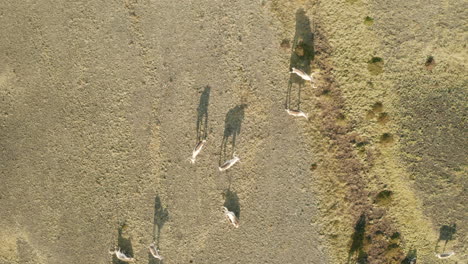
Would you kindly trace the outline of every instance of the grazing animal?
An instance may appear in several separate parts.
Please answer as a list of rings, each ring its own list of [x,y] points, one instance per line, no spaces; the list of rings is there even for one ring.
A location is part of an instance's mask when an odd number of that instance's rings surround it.
[[[199,142],[194,149],[192,153],[192,158],[190,160],[191,163],[194,164],[196,160],[197,155],[198,155],[201,151],[206,142],[206,140],[203,140]]]
[[[236,163],[240,160],[239,157],[238,157],[234,154],[232,159],[228,160],[222,165],[219,167],[219,171],[224,171],[230,168]]]
[[[297,117],[303,117],[307,119],[308,119],[308,115],[307,114],[303,112],[298,110],[294,110],[286,109],[286,112],[290,115]]]
[[[115,249],[108,252],[112,255],[114,255],[115,254],[117,258],[118,259],[125,262],[135,262],[135,259],[131,257],[126,256],[123,252],[121,252],[120,248],[115,248]]]
[[[239,226],[239,221],[234,212],[229,211],[226,207],[223,207],[226,218],[228,219],[235,228],[238,228]]]
[[[291,72],[289,73],[294,73],[301,77],[303,79],[307,81],[310,81],[313,88],[316,88],[314,84],[314,82],[313,75],[316,73],[314,73],[310,75],[307,74],[301,70],[297,69],[293,67]]]
[[[313,78],[312,75],[309,75],[304,72],[301,70],[297,69],[293,67],[291,72],[289,73],[294,73],[301,77],[303,79],[307,81],[313,82]]]
[[[436,256],[440,259],[445,259],[449,258],[455,254],[456,253],[452,251],[452,252],[445,253],[435,254],[435,256]]]
[[[154,242],[150,244],[149,249],[150,252],[154,258],[161,260],[163,260],[163,258],[159,253],[158,249],[156,247]]]

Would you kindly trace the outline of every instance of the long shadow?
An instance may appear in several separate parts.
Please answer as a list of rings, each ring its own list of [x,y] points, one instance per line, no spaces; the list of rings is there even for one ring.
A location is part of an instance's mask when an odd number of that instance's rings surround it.
[[[199,106],[198,104],[197,113],[197,121],[196,125],[197,135],[197,139],[196,144],[202,140],[207,138],[208,132],[208,110],[209,100],[211,88],[210,86],[206,86],[200,97]]]
[[[416,263],[417,255],[417,250],[415,249],[411,249],[413,250],[409,250],[409,251],[401,263],[402,264],[414,264]]]
[[[155,196],[154,215],[154,221],[153,240],[154,240],[157,247],[159,248],[159,245],[161,233],[162,228],[169,218],[169,214],[166,206],[166,208],[163,207],[159,196]]]
[[[366,222],[366,218],[365,214],[362,214],[357,222],[355,226],[355,230],[352,237],[352,243],[349,252],[348,259],[348,263],[350,263],[351,257],[357,253],[358,253],[357,263],[367,263],[367,254],[363,251],[364,246],[365,232]]]
[[[220,155],[220,159],[219,163],[220,165],[228,159],[232,158],[235,151],[236,141],[237,136],[241,131],[241,125],[243,121],[244,117],[244,109],[248,106],[245,104],[241,104],[229,110],[226,115],[225,122],[224,134],[221,146]],[[228,147],[230,148],[229,155],[227,155],[228,151]],[[228,145],[229,141],[231,143]]]
[[[296,25],[295,34],[292,45],[290,64],[290,71],[293,67],[303,71],[308,74],[312,73],[310,65],[314,57],[314,35],[312,32],[310,20],[306,15],[304,9],[301,8],[296,11]],[[305,81],[300,77],[295,74],[290,74],[285,104],[286,109],[291,109],[291,95],[293,88],[297,90],[297,102],[296,106],[297,110],[300,110],[301,96],[301,90],[305,85]]]
[[[159,196],[155,196],[154,211],[154,215],[153,236],[153,241],[154,241],[157,248],[159,249],[159,247],[161,232],[162,228],[169,218],[169,214],[167,209],[162,206],[161,200]],[[159,260],[154,258],[151,254],[152,253],[148,253],[148,256],[149,260],[148,264],[162,264],[164,260]]]
[[[124,254],[131,257],[134,257],[134,254],[131,240],[129,237],[128,239],[123,237],[122,232],[123,234],[123,228],[125,228],[125,223],[124,223],[119,226],[118,231],[118,241],[117,245]],[[127,262],[122,261],[118,259],[117,259],[115,255],[113,255],[113,264],[127,264]]]
[[[227,189],[224,194],[225,198],[224,207],[225,207],[230,211],[234,212],[235,216],[240,219],[240,208],[239,199],[236,193],[228,189]]]
[[[438,251],[437,248],[440,241],[445,241],[443,250],[441,251],[445,251],[446,246],[449,241],[452,240],[453,240],[453,236],[456,232],[456,224],[452,224],[451,226],[445,225],[442,226],[439,231],[439,238],[437,242],[436,249],[436,251]]]

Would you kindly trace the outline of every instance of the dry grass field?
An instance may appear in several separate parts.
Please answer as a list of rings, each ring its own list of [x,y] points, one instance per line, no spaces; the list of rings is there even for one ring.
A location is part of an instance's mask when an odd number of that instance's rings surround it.
[[[0,6],[0,223],[0,264],[124,263],[108,253],[115,245],[142,264],[202,263],[329,264],[395,264],[468,263],[467,125],[467,7],[465,1],[303,0],[139,0],[97,1],[3,0]],[[223,205],[238,216],[241,226],[235,229],[224,217]],[[191,151],[202,138],[207,140],[194,165],[190,163]],[[289,72],[293,66],[314,76],[314,85]],[[222,173],[217,167],[236,154],[241,161]],[[154,240],[164,260],[158,261],[149,254],[148,247]],[[307,112],[308,119],[288,115],[285,108]],[[455,252],[448,260],[439,260],[434,253]]]

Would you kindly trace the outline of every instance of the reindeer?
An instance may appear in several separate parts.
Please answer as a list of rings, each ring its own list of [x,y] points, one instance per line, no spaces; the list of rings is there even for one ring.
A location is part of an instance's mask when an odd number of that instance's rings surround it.
[[[232,159],[228,160],[223,164],[219,167],[219,171],[224,171],[230,168],[236,163],[240,161],[239,157],[236,156],[236,154],[234,154]]]
[[[117,247],[113,249],[115,250],[111,250],[108,252],[112,255],[114,255],[115,254],[117,258],[118,259],[124,262],[135,262],[135,259],[126,255],[122,252],[120,248]]]
[[[440,259],[445,259],[449,258],[455,254],[455,252],[451,251],[453,252],[443,253],[436,254],[434,255]]]
[[[150,252],[153,257],[160,260],[163,260],[163,257],[160,255],[158,250],[154,242],[150,244],[149,249]]]
[[[305,113],[299,110],[294,110],[286,109],[286,112],[290,115],[297,117],[305,117],[303,118],[308,119],[308,114]]]
[[[225,216],[234,227],[237,228],[239,227],[239,221],[234,212],[229,211],[226,207],[223,207]]]
[[[190,160],[191,163],[194,164],[196,160],[197,155],[201,152],[202,149],[206,142],[206,140],[201,140],[196,146],[193,151],[192,154],[192,158]]]

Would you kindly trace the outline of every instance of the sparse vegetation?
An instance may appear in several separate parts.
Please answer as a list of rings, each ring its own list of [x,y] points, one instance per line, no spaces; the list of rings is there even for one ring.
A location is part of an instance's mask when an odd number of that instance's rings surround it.
[[[326,95],[324,96],[330,95],[330,91],[331,92],[329,89],[325,89],[322,91],[322,95]]]
[[[381,135],[380,139],[380,143],[385,144],[393,143],[394,139],[393,135],[389,133],[385,133]]]
[[[379,192],[376,197],[374,201],[376,204],[384,206],[390,204],[392,200],[393,192],[389,190],[386,190]]]
[[[394,232],[390,238],[393,240],[398,240],[400,237],[401,236],[399,232]]]
[[[376,63],[383,62],[383,59],[379,57],[373,57],[370,61],[370,63]]]
[[[413,249],[409,251],[406,256],[401,263],[402,264],[411,264],[416,262],[412,262],[417,259],[417,250],[415,249]]]
[[[428,56],[425,63],[425,66],[427,70],[431,70],[433,69],[435,65],[435,61],[433,56]]]
[[[380,124],[385,124],[390,120],[389,115],[390,114],[383,112],[385,113],[380,113],[377,119],[377,122]]]
[[[418,249],[418,263],[441,262],[433,254],[456,251],[453,262],[465,260],[464,245],[466,205],[460,203],[466,196],[464,181],[466,151],[464,137],[465,83],[462,77],[466,59],[462,25],[451,21],[462,21],[459,2],[447,9],[442,2],[415,2],[408,6],[382,1],[370,4],[357,0],[315,3],[301,1],[261,0],[261,5],[246,0],[213,7],[207,2],[189,8],[181,1],[142,12],[142,6],[134,1],[109,3],[101,12],[102,17],[112,17],[119,26],[90,25],[98,4],[55,6],[42,3],[32,10],[9,0],[0,14],[7,26],[2,27],[5,62],[0,71],[0,87],[6,88],[0,113],[8,113],[2,120],[2,166],[7,174],[2,179],[8,195],[0,195],[2,210],[8,213],[1,220],[7,242],[0,245],[0,259],[14,257],[13,263],[24,263],[35,259],[62,262],[62,254],[40,254],[42,249],[54,250],[61,240],[68,260],[84,251],[90,259],[101,259],[106,252],[88,249],[117,244],[125,250],[135,244],[136,256],[146,262],[147,249],[136,249],[154,239],[159,244],[161,230],[170,210],[172,230],[161,234],[163,250],[175,252],[171,261],[184,263],[229,257],[229,251],[245,253],[234,256],[239,262],[293,262],[288,254],[269,254],[262,241],[268,241],[273,251],[284,250],[293,240],[297,261],[305,263],[345,263],[352,243],[357,248],[348,263],[415,264]],[[246,230],[232,231],[218,223],[221,202],[239,218],[239,212],[226,193],[232,189],[238,191],[246,211],[260,221],[248,223],[248,235],[244,236]],[[250,104],[242,134],[225,131],[227,148],[220,142],[225,111],[239,103]],[[249,157],[241,169],[251,175],[228,174],[213,178],[213,164],[225,162],[221,155],[231,155],[236,149]],[[190,167],[185,161],[189,146],[208,136],[210,142],[202,163]],[[297,78],[287,81],[287,68],[299,66],[308,73],[317,71],[317,90]],[[284,122],[283,96],[289,94],[286,106],[313,114],[309,122]],[[196,110],[197,97],[205,85],[213,85],[212,98]],[[166,206],[156,202],[152,211],[150,199],[160,194]],[[54,27],[54,22],[74,18],[67,27]],[[366,216],[361,233],[357,225],[361,214]],[[122,223],[116,239],[117,222],[128,218],[128,226]],[[52,238],[35,244],[43,235],[52,234]],[[272,213],[284,217],[267,222]],[[227,236],[235,239],[219,239],[225,229]],[[443,9],[443,15],[433,15],[435,10]],[[430,19],[430,26],[418,23]],[[236,136],[240,147],[233,148]],[[83,225],[90,218],[94,225]],[[281,237],[270,230],[281,230]],[[52,213],[44,214],[44,209],[53,209]],[[241,249],[253,244],[251,251]],[[272,162],[264,162],[264,153]],[[208,104],[211,110],[208,127]]]
[[[364,20],[364,24],[368,26],[370,26],[374,23],[374,19],[372,17],[366,16]]]
[[[373,75],[377,75],[382,73],[384,64],[383,59],[379,57],[374,57],[369,61],[368,62],[368,68],[369,72]]]
[[[288,39],[283,39],[280,45],[280,47],[286,49],[290,48],[290,40]]]
[[[364,141],[356,143],[356,147],[360,148],[366,146],[364,145],[368,145],[370,143],[367,141]]]
[[[383,104],[380,102],[376,102],[372,107],[372,111],[375,113],[379,113],[383,111]]]
[[[393,243],[389,245],[385,251],[385,255],[388,260],[390,260],[399,256],[400,254],[400,246],[398,244],[394,243]]]
[[[316,170],[318,166],[317,163],[312,163],[310,168],[312,171]]]
[[[432,56],[428,56],[426,60],[426,61],[425,65],[428,66],[430,64],[434,63],[434,57]]]
[[[303,49],[302,45],[298,45],[295,49],[295,54],[296,52],[297,56],[301,57],[304,56],[304,47]]]
[[[374,118],[375,117],[375,113],[371,110],[369,110],[366,115],[366,119],[369,120]]]

